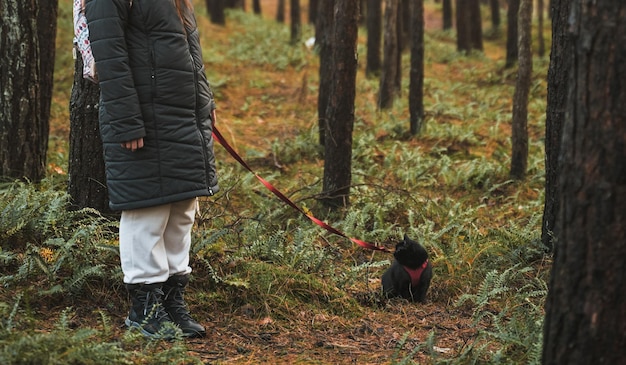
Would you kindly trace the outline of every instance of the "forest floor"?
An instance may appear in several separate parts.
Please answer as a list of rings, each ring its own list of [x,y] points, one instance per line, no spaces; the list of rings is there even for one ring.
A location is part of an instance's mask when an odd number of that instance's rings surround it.
[[[189,351],[206,363],[217,364],[389,364],[396,355],[400,359],[420,344],[424,343],[431,332],[436,333],[436,351],[441,358],[452,358],[466,347],[477,334],[479,327],[472,322],[472,308],[456,306],[436,279],[426,304],[415,304],[400,300],[391,300],[384,303],[371,302],[365,292],[354,294],[362,305],[360,311],[349,316],[333,315],[304,311],[295,317],[287,318],[259,317],[250,306],[210,307],[198,302],[190,302],[193,315],[207,328],[207,338],[187,340]],[[285,139],[296,135],[303,128],[312,128],[314,121],[295,118],[289,123],[279,123],[284,116],[263,108],[261,99],[245,80],[237,81],[237,76],[253,78],[253,74],[226,63],[212,73],[229,75],[229,83],[220,87],[218,103],[218,126],[238,150],[249,148],[264,150],[271,148],[271,141],[278,136]],[[273,73],[267,70],[262,73],[268,84],[276,86],[263,88],[262,92],[267,96],[291,100],[295,99],[316,105],[316,95],[306,92],[307,72],[312,73],[317,70],[289,70]],[[124,334],[123,320],[127,314],[126,298],[108,297],[104,290],[97,293],[98,301],[114,303],[101,306],[112,319],[113,328],[112,339]],[[99,326],[92,298],[82,303],[80,299],[70,304],[77,312],[72,322],[76,327]],[[426,30],[441,29],[441,13],[431,4],[426,9]],[[35,309],[44,317],[54,317],[68,302],[58,303],[41,303]],[[504,53],[501,47],[486,42],[485,55],[493,59],[501,59]],[[263,0],[262,4],[264,16],[273,18],[277,0]],[[410,357],[416,363],[431,363],[431,355],[419,351]],[[53,132],[62,135],[67,133],[67,123],[52,124]],[[220,147],[216,146],[218,158],[235,163]],[[369,290],[379,290],[380,279],[369,279]],[[204,24],[214,33],[217,41],[223,36],[223,30]],[[242,107],[244,101],[251,103],[247,109]],[[439,71],[434,69],[426,72],[435,73]]]

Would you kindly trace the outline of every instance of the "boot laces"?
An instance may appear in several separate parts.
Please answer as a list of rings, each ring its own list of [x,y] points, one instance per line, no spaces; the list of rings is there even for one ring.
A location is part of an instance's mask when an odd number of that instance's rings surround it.
[[[153,290],[145,292],[145,296],[143,313],[146,318],[149,316],[154,318],[159,322],[165,320],[168,315],[164,309],[162,305],[161,300],[164,294],[162,290],[157,288]]]
[[[182,288],[172,287],[171,286],[165,295],[164,301],[167,302],[167,306],[169,311],[178,315],[181,319],[186,320],[192,320],[192,318],[184,300],[183,292]]]

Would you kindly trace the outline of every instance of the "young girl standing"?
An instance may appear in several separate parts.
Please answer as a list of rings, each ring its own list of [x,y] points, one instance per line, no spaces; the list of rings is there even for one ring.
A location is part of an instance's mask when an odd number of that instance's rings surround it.
[[[189,258],[191,233],[197,206],[197,197],[213,195],[218,189],[211,127],[216,120],[213,94],[205,73],[197,26],[190,0],[86,0],[85,13],[88,23],[90,41],[101,91],[99,121],[104,150],[108,191],[112,209],[121,211],[119,239],[121,263],[125,283],[131,298],[130,312],[125,321],[127,326],[139,328],[145,336],[161,336],[164,323],[172,322],[179,326],[185,336],[205,336],[205,328],[191,317],[183,296],[190,275]]]

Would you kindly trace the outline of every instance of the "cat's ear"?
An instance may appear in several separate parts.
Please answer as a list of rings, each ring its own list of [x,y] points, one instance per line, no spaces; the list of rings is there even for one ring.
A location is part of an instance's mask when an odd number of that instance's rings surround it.
[[[406,242],[410,241],[410,239],[406,233],[404,235],[403,241]]]

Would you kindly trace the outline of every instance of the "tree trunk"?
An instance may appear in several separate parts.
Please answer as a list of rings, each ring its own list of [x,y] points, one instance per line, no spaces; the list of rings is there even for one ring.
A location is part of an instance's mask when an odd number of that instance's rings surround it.
[[[332,77],[333,69],[333,64],[332,60],[333,54],[333,42],[332,38],[333,28],[333,12],[335,0],[319,0],[319,5],[318,18],[316,24],[316,42],[319,52],[320,61],[319,74],[318,107],[318,119],[319,145],[325,145],[325,136],[328,123],[327,113],[333,81]]]
[[[83,78],[82,73],[82,60],[79,52],[75,64],[74,80],[70,100],[70,130],[69,173],[68,192],[71,196],[73,205],[79,209],[89,207],[97,210],[104,214],[111,214],[106,181],[102,142],[100,134],[98,109],[100,90],[98,85]]]
[[[221,25],[225,25],[226,21],[224,9],[225,7],[225,0],[206,0],[206,6],[208,11],[210,15],[210,19],[211,23]]]
[[[545,53],[545,46],[543,30],[544,26],[544,0],[537,0],[537,5],[538,27],[538,56],[543,57]]]
[[[489,0],[491,13],[492,23],[493,30],[496,32],[498,31],[501,23],[500,12],[500,1],[498,0]]]
[[[420,133],[424,116],[423,97],[424,63],[424,9],[423,0],[415,0],[411,2],[410,10],[411,18],[410,16],[411,52],[410,83],[409,90],[410,128],[411,135],[416,135]]]
[[[568,19],[572,0],[557,0],[554,5],[552,24],[552,43],[550,63],[548,71],[547,101],[545,143],[545,202],[542,223],[542,243],[551,250],[553,249],[553,238],[557,235],[555,231],[557,214],[559,207],[559,188],[558,184],[559,166],[559,154],[561,142],[563,120],[565,116],[565,109],[568,86],[568,80],[567,73],[570,68],[572,50],[569,32],[567,30]]]
[[[287,0],[278,0],[276,16],[276,21],[280,23],[285,23],[285,11],[286,6],[285,1]]]
[[[245,10],[245,1],[243,0],[225,0],[225,8],[234,9],[239,8],[243,10]]]
[[[368,0],[367,22],[367,52],[366,75],[371,76],[376,76],[380,73],[381,65],[381,57],[380,53],[382,33],[382,4],[381,0]]]
[[[531,32],[532,4],[532,0],[521,0],[518,21],[518,48],[519,60],[516,84],[513,101],[512,126],[512,151],[510,175],[512,179],[520,180],[524,178],[527,170],[528,150],[528,135],[527,124],[528,112],[527,110],[532,71]]]
[[[317,21],[318,14],[319,8],[319,0],[309,0],[308,20],[309,24],[311,24],[315,25]]]
[[[298,43],[301,37],[301,23],[300,4],[300,0],[290,0],[290,13],[291,27],[290,25],[291,33],[291,44],[294,45]]]
[[[452,4],[452,0],[443,0],[442,3],[442,12],[443,26],[443,30],[447,30],[452,29],[452,21],[453,17]]]
[[[403,9],[406,0],[398,0],[398,13],[396,17],[397,45],[396,49],[397,53],[395,58],[396,64],[395,68],[396,68],[394,83],[394,97],[399,97],[402,93],[402,53],[405,48],[407,43],[404,28],[404,19],[405,17]]]
[[[392,107],[396,94],[395,84],[397,77],[396,73],[400,71],[397,69],[398,59],[398,35],[397,28],[398,0],[385,0],[384,23],[384,39],[383,66],[380,84],[378,103],[379,109],[387,109]]]
[[[562,164],[559,171],[560,201],[556,246],[549,293],[547,298],[544,328],[543,364],[623,364],[626,357],[626,267],[626,121],[626,11],[623,0],[573,0],[567,29],[571,32],[572,52],[565,57],[570,57],[567,83],[568,93],[566,104],[560,159]]]
[[[333,35],[333,85],[328,110],[329,123],[326,132],[323,187],[323,203],[332,207],[349,205],[349,199],[351,179],[352,135],[355,116],[354,108],[356,88],[358,17],[358,0],[336,0]]]
[[[465,52],[470,53],[472,50],[483,51],[482,33],[482,25],[479,0],[456,0],[456,7],[457,31],[457,50],[460,52]]]
[[[456,0],[456,18],[457,40],[457,50],[460,52],[470,52],[472,48],[471,49],[470,29],[469,8],[469,4],[467,0]]]
[[[359,26],[364,26],[367,15],[368,8],[367,7],[367,1],[369,0],[359,0]]]
[[[507,30],[506,53],[505,68],[509,68],[513,66],[517,61],[518,57],[518,48],[517,44],[518,34],[518,28],[517,24],[518,18],[518,13],[520,4],[520,0],[509,0],[509,6],[507,12]]]
[[[40,88],[40,100],[41,104],[40,109],[40,120],[42,121],[44,134],[39,137],[40,145],[43,149],[42,156],[46,156],[48,146],[49,125],[52,95],[53,91],[56,48],[57,19],[58,13],[58,0],[50,0],[39,6],[39,10],[37,20],[40,57],[40,77],[41,81]],[[46,165],[45,158],[42,164]]]
[[[35,0],[33,1],[3,1],[0,5],[0,17],[1,21],[0,43],[2,47],[0,58],[0,176],[28,180],[37,182],[46,176],[46,158],[48,143],[50,109],[53,81],[57,11],[57,0]]]
[[[253,5],[252,3],[253,9],[253,13],[259,15],[263,14],[262,13],[261,5],[260,0],[253,0]]]
[[[468,4],[469,19],[468,21],[470,36],[470,46],[472,50],[483,51],[482,23],[481,13],[480,8],[480,4],[479,0],[465,0]]]
[[[410,10],[410,4],[415,0],[400,0],[399,4],[398,15],[397,19],[398,23],[399,32],[398,39],[399,48],[401,53],[410,45],[410,19],[411,15]]]

